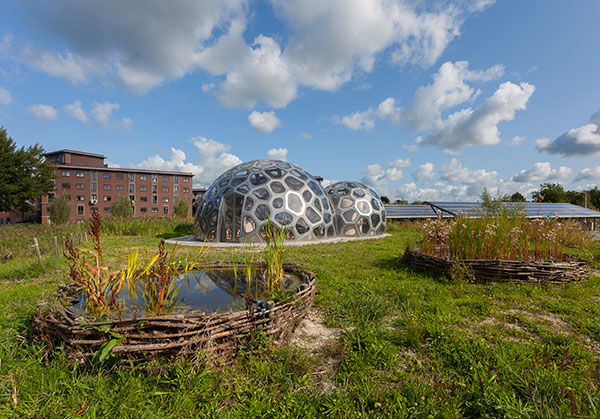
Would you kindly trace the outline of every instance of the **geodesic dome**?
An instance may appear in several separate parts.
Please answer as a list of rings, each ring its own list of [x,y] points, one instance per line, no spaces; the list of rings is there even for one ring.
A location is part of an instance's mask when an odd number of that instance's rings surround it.
[[[222,174],[211,186],[203,196],[196,215],[195,226],[196,238],[203,240],[223,242],[263,241],[262,234],[264,225],[270,222],[290,230],[287,239],[309,241],[335,236],[332,212],[324,190],[314,177],[298,166],[288,162],[276,160],[255,160],[238,165]]]
[[[363,184],[358,182],[344,182],[336,182],[325,189],[327,195],[330,200],[332,208],[334,212],[334,221],[338,236],[366,236],[380,234],[384,234],[386,223],[386,216],[384,206],[377,193]]]

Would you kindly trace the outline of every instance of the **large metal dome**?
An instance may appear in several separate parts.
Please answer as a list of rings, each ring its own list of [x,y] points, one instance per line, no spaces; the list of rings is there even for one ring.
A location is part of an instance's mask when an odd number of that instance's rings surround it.
[[[227,242],[262,241],[262,227],[269,222],[273,222],[282,227],[289,229],[288,240],[312,241],[336,235],[331,208],[324,190],[313,176],[298,166],[288,162],[276,160],[255,160],[238,165],[222,174],[211,186],[202,198],[195,221],[195,229],[197,238],[210,241]]]
[[[360,182],[338,182],[329,186],[325,189],[326,193],[330,200],[334,213],[334,221],[338,236],[358,237],[375,235],[384,233],[386,224],[386,216],[384,206],[377,193]]]

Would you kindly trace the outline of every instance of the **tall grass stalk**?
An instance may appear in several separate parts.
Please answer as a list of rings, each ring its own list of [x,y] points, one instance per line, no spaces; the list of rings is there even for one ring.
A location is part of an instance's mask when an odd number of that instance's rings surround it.
[[[283,269],[284,253],[286,249],[285,244],[285,239],[289,231],[284,227],[279,227],[272,223],[266,223],[264,229],[264,234],[265,244],[264,257],[266,265],[266,269],[264,275],[266,291],[270,293],[283,290],[284,280],[284,273]]]

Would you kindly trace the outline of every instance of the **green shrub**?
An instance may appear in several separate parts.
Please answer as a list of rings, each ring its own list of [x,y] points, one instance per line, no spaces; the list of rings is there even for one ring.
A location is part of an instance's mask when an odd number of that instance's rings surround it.
[[[133,214],[133,209],[131,203],[128,198],[129,197],[124,196],[120,196],[116,198],[114,203],[111,207],[111,213],[113,217],[119,218],[123,218],[128,219],[133,218],[134,212]]]
[[[61,225],[67,224],[70,220],[71,212],[71,202],[68,195],[62,194],[55,198],[49,207],[49,211],[50,219],[54,224]]]
[[[182,218],[187,218],[189,213],[189,207],[188,200],[185,198],[181,198],[176,200],[174,208],[174,214],[179,217]]]

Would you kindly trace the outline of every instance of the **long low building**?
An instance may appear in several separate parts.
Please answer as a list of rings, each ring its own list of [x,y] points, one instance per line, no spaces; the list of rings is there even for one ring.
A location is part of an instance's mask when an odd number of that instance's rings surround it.
[[[108,216],[117,197],[126,196],[131,203],[135,217],[172,217],[175,203],[184,198],[188,203],[189,216],[192,210],[192,172],[182,172],[108,167],[104,162],[106,157],[102,155],[71,150],[61,150],[45,154],[46,158],[57,166],[55,174],[55,190],[47,196],[41,198],[41,223],[46,224],[50,222],[48,209],[55,197],[65,193],[72,202],[71,222],[83,222],[95,211]]]
[[[480,202],[425,202],[420,205],[401,205],[389,204],[385,205],[387,219],[403,220],[435,218],[438,217],[449,218],[459,215],[471,217],[479,217],[484,205]],[[597,223],[600,218],[600,212],[568,203],[521,203],[501,202],[500,205],[521,209],[526,212],[526,218],[544,218],[555,217],[561,219],[578,219],[588,222],[590,229],[595,231]]]

